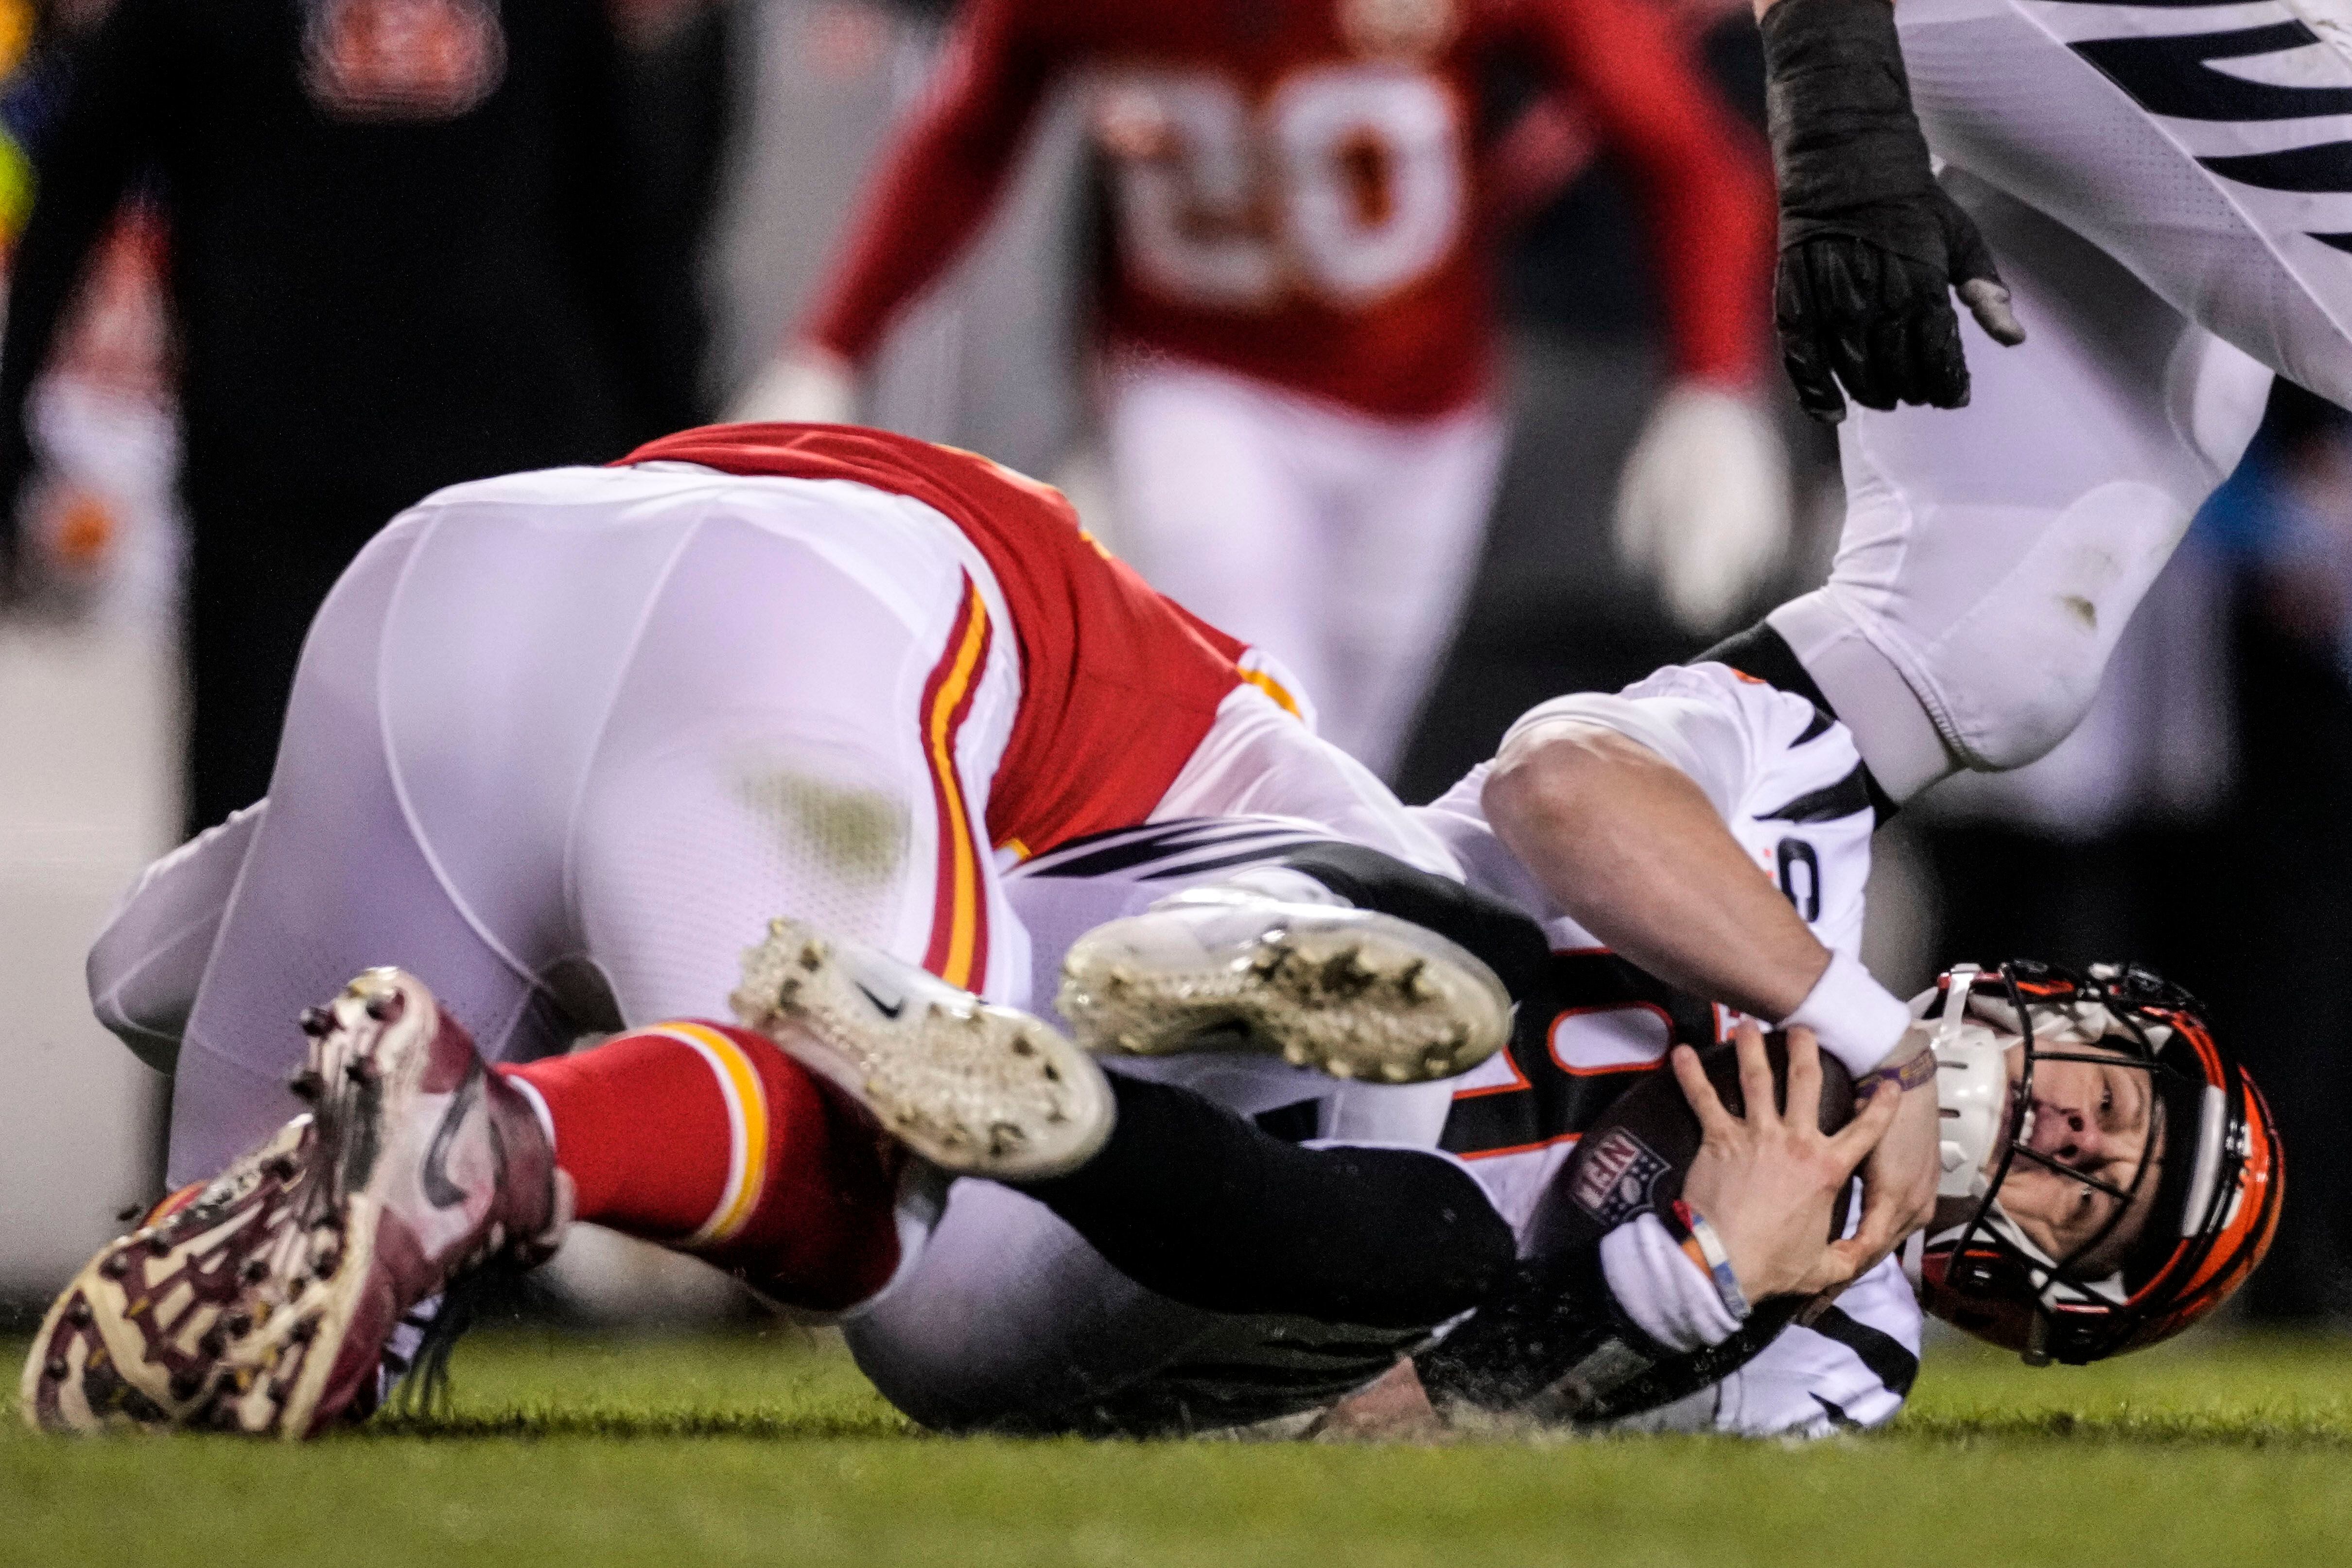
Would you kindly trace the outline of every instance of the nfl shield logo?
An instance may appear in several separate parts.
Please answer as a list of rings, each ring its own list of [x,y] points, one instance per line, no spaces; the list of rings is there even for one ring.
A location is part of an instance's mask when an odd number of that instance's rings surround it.
[[[1617,1127],[1601,1134],[1585,1149],[1570,1185],[1571,1197],[1603,1227],[1613,1228],[1650,1207],[1654,1183],[1670,1168],[1668,1164],[1626,1128]]]

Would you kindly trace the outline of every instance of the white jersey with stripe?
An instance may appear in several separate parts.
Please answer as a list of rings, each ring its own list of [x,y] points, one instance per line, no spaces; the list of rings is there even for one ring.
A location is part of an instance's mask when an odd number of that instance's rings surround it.
[[[1467,1163],[1504,1215],[1524,1236],[1579,1138],[1636,1073],[1657,1067],[1671,1042],[1727,1039],[1738,1015],[1676,994],[1610,952],[1555,904],[1491,830],[1480,801],[1488,767],[1483,764],[1418,816],[1453,850],[1474,884],[1538,916],[1556,955],[1549,996],[1524,1000],[1511,1046],[1457,1082],[1439,1145]],[[1667,667],[1614,695],[1580,694],[1550,700],[1521,716],[1511,733],[1563,719],[1599,725],[1643,744],[1690,776],[1722,815],[1727,828],[1829,948],[1858,956],[1874,814],[1859,755],[1845,727],[1811,703],[1717,663]],[[1638,1427],[1768,1434],[1825,1431],[1883,1423],[1898,1412],[1917,1367],[1921,1319],[1916,1298],[1892,1258],[1860,1281],[1810,1327],[1791,1327],[1741,1369],[1676,1403],[1630,1420]]]
[[[1858,955],[1874,817],[1858,753],[1846,729],[1805,698],[1711,663],[1665,668],[1616,694],[1577,694],[1547,701],[1516,721],[1513,736],[1549,723],[1573,720],[1614,730],[1650,748],[1693,779],[1722,815],[1729,831],[1832,950]],[[1674,1040],[1727,1040],[1738,1017],[1725,1007],[1683,1019],[1690,1006],[1613,958],[1591,934],[1560,910],[1489,827],[1480,799],[1490,765],[1481,765],[1419,815],[1455,853],[1472,884],[1535,915],[1563,960],[1586,956],[1625,972],[1621,987],[1569,985],[1546,1019],[1521,1019],[1513,1045],[1458,1082],[1443,1147],[1473,1163],[1506,1215],[1518,1227],[1588,1122],[1577,1082],[1656,1067]]]
[[[942,1412],[984,1409],[992,1400],[1064,1397],[1075,1366],[1096,1400],[1247,1419],[1319,1389],[1347,1385],[1351,1355],[1376,1372],[1396,1347],[1364,1334],[1284,1320],[1213,1322],[1114,1281],[1108,1268],[1034,1204],[978,1196],[951,1211],[910,1299],[851,1333],[863,1362],[901,1400],[940,1399]],[[1728,1032],[1730,1017],[1672,990],[1605,950],[1555,907],[1492,833],[1479,807],[1484,767],[1416,817],[1453,851],[1475,884],[1540,918],[1559,955],[1541,995],[1524,1000],[1514,1047],[1457,1083],[1402,1088],[1344,1084],[1254,1057],[1193,1055],[1120,1067],[1184,1082],[1285,1137],[1438,1145],[1465,1163],[1508,1220],[1525,1235],[1548,1180],[1616,1096],[1659,1063],[1670,1040],[1710,1040]],[[1664,670],[1615,695],[1578,695],[1542,705],[1520,724],[1570,717],[1620,730],[1687,771],[1826,945],[1852,953],[1859,941],[1874,813],[1847,731],[1808,702],[1713,664]],[[1919,1311],[1892,1261],[1856,1285],[1811,1329],[1791,1329],[1731,1376],[1633,1424],[1755,1434],[1813,1433],[1885,1421],[1898,1410],[1916,1369]],[[1192,884],[1219,879],[1328,835],[1310,823],[1262,819],[1157,823],[1072,844],[1024,865],[1007,881],[1014,908],[1037,942],[1039,1002],[1051,995],[1053,957],[1083,931]],[[909,1324],[922,1294],[937,1290],[985,1298],[1005,1330],[959,1337],[950,1359]],[[1073,1294],[1092,1303],[1071,1323]]]

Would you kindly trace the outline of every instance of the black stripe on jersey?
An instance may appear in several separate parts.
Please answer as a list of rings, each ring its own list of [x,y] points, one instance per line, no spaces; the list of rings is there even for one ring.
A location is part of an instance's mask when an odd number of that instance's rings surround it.
[[[1775,810],[1759,813],[1759,821],[1783,820],[1802,824],[1831,821],[1873,809],[1873,802],[1863,765],[1859,763],[1838,782],[1798,796]]]
[[[2307,193],[2333,193],[2352,192],[2352,142],[2336,141],[2258,154],[2199,158],[2200,164],[2224,179],[2261,189]]]
[[[1192,819],[1137,828],[1117,829],[1072,840],[1017,867],[1024,876],[1083,877],[1103,875],[1193,853],[1247,845],[1259,853],[1322,841],[1320,835],[1297,826],[1236,819]]]
[[[1760,622],[1704,651],[1693,662],[1717,662],[1785,693],[1804,697],[1832,723],[1838,719],[1834,707],[1782,636],[1767,622]],[[1898,807],[1872,777],[1865,764],[1861,772],[1876,822],[1882,826],[1896,814]],[[1816,731],[1810,727],[1797,744],[1815,737]]]
[[[2340,251],[2352,253],[2352,233],[2311,233],[2309,236]]]
[[[1810,1396],[1821,1408],[1833,1428],[1843,1431],[1857,1431],[1862,1429],[1860,1424],[1848,1416],[1843,1406],[1815,1392]]]
[[[2317,34],[2299,21],[2211,34],[2125,37],[2078,41],[2069,47],[2111,79],[2142,108],[2157,115],[2200,120],[2263,121],[2352,112],[2352,88],[2293,87],[2249,80],[2212,68],[2212,61],[2277,54],[2321,43]]]
[[[1915,1383],[1920,1360],[1893,1337],[1851,1316],[1832,1304],[1809,1325],[1814,1332],[1848,1348],[1889,1391],[1899,1397],[1906,1396]]]
[[[1802,746],[1827,733],[1832,725],[1831,716],[1817,706],[1808,725],[1791,745]]]
[[[1240,865],[1266,862],[1270,856],[1332,841],[1302,834],[1295,838],[1274,838],[1254,842],[1240,852],[1200,861],[1189,861],[1160,866],[1140,874],[1138,880],[1167,880]]]

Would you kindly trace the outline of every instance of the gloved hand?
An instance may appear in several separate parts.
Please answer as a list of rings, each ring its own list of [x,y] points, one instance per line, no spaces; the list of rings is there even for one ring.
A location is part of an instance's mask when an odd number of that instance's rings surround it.
[[[1674,385],[1660,398],[1622,472],[1617,505],[1616,542],[1621,559],[1654,579],[1675,623],[1696,636],[1720,630],[1783,560],[1790,532],[1788,457],[1779,434],[1765,412],[1746,397],[1714,384],[1695,381]]]
[[[777,356],[765,366],[734,400],[726,415],[730,422],[838,423],[854,423],[859,408],[854,368],[838,355],[813,345],[802,345]]]
[[[1884,411],[1903,402],[1959,408],[1969,399],[1969,371],[1949,294],[1955,288],[1987,333],[2007,346],[2024,339],[1990,252],[1974,224],[1937,183],[1913,107],[1889,0],[1775,0],[1761,20],[1768,77],[1768,120],[1780,189],[1780,220],[1775,318],[1788,371],[1807,413],[1830,423],[1843,418],[1846,397]]]

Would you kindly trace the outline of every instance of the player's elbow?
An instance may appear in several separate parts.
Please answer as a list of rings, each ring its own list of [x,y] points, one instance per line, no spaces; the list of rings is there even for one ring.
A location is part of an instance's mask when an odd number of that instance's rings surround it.
[[[1508,739],[1483,785],[1483,805],[1490,823],[1508,845],[1559,841],[1559,835],[1586,830],[1607,815],[1612,802],[1660,786],[1661,772],[1679,780],[1682,776],[1654,751],[1617,731],[1590,723],[1566,721],[1538,725]]]

